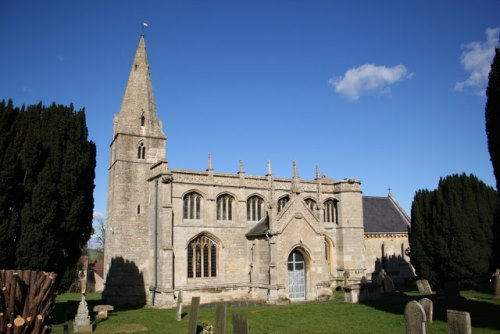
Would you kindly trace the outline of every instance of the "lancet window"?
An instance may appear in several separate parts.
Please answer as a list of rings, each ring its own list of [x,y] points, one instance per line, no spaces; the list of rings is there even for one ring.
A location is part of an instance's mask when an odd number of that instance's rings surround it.
[[[337,205],[338,201],[330,199],[330,200],[325,201],[324,206],[324,222],[331,223],[337,223],[338,225],[338,209]]]
[[[195,192],[192,192],[185,195],[183,201],[183,218],[186,219],[192,219],[199,220],[201,216],[201,211],[202,199],[201,195]]]
[[[138,145],[137,150],[137,158],[140,159],[145,159],[146,152],[146,148],[143,142],[142,142]]]
[[[217,264],[218,260],[217,253],[217,244],[213,240],[203,234],[189,243],[187,250],[187,270],[188,278],[211,278],[217,276]]]
[[[264,212],[264,201],[261,197],[257,196],[251,196],[247,201],[247,221],[259,221],[262,219]]]
[[[278,200],[278,204],[277,206],[278,212],[281,212],[284,207],[285,207],[289,200],[290,199],[289,196],[284,196]]]
[[[233,207],[234,201],[233,197],[227,194],[225,194],[218,197],[216,202],[217,208],[217,220],[220,221],[232,221],[233,215]]]

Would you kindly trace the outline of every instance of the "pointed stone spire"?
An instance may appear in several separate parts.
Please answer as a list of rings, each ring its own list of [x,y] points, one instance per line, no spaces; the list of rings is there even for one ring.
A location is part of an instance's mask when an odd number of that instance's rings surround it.
[[[270,176],[272,175],[271,162],[272,161],[268,160],[267,165],[267,172],[266,176]]]
[[[300,182],[300,178],[298,175],[298,169],[296,161],[293,161],[293,175],[291,189],[292,193],[296,194],[300,194],[302,191],[302,187]]]
[[[208,162],[207,171],[213,171],[212,162],[212,156],[210,152],[208,155]]]
[[[245,174],[244,168],[244,164],[242,160],[239,160],[239,169],[238,174]]]
[[[125,93],[122,103],[119,115],[115,118],[115,134],[122,133],[135,134],[165,138],[165,134],[163,133],[161,121],[158,119],[156,106],[151,82],[149,66],[147,58],[146,47],[144,35],[141,35],[130,73]]]

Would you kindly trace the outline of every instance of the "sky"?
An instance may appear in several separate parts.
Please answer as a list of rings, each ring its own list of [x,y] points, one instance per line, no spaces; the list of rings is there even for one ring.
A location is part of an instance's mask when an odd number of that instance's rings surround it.
[[[96,217],[105,217],[109,153],[113,127],[113,115],[119,112],[140,34],[144,32],[158,113],[167,136],[167,158],[171,168],[197,170],[207,169],[207,155],[211,153],[215,171],[236,173],[241,159],[247,175],[264,176],[270,159],[274,177],[291,177],[296,159],[301,179],[314,179],[317,165],[322,174],[335,179],[354,178],[361,181],[364,196],[387,196],[388,188],[409,215],[415,192],[420,189],[436,189],[440,177],[458,173],[473,174],[492,187],[495,183],[486,141],[484,118],[485,90],[490,65],[500,32],[500,0],[458,1],[308,1],[304,0],[162,1],[78,1],[43,1],[1,0],[0,5],[0,99],[12,99],[17,106],[39,103],[74,104],[77,109],[85,108],[90,139],[98,146],[94,199]]]

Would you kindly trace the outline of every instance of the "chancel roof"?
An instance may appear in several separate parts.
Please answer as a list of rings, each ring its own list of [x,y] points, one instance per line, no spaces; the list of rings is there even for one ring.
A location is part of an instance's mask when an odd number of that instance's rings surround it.
[[[410,220],[408,216],[392,197],[391,195],[384,197],[379,197],[363,196],[363,209],[364,227],[365,233],[407,233],[410,225]]]

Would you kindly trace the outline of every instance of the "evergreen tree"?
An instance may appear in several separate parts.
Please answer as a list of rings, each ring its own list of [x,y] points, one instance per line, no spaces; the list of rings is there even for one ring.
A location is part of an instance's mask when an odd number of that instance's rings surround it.
[[[7,269],[11,268],[53,271],[59,273],[62,281],[71,277],[82,250],[90,236],[92,226],[95,155],[95,145],[87,139],[87,131],[84,110],[75,111],[73,105],[67,106],[53,104],[47,108],[41,104],[16,109],[11,102],[1,101],[0,106],[0,267]]]
[[[498,202],[497,193],[474,176],[462,174],[449,176],[439,181],[438,187],[435,191],[422,190],[416,192],[412,206],[411,229],[410,237],[411,261],[419,276],[428,279],[434,286],[442,286],[445,282],[456,281],[463,287],[473,286],[488,277],[492,258],[494,215]]]
[[[487,101],[485,110],[486,127],[486,131],[489,151],[494,173],[496,180],[497,191],[500,191],[500,47],[495,47],[495,55],[490,69],[488,86],[486,90]],[[494,259],[493,268],[500,268],[500,208],[498,208],[495,218],[496,223],[494,233]]]

